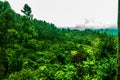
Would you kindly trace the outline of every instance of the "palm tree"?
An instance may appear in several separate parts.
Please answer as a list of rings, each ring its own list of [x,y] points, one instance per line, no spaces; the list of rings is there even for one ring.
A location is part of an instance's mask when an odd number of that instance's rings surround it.
[[[117,60],[117,80],[120,80],[120,0],[118,0],[118,47]]]

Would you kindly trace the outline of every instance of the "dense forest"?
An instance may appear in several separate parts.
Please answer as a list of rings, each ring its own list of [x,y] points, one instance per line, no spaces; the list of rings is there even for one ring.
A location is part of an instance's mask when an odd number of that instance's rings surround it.
[[[82,31],[78,30],[72,30],[68,28],[66,29],[62,28],[62,29],[58,28],[53,24],[45,21],[32,18],[31,13],[32,9],[26,4],[25,5],[21,11],[26,15],[21,15],[12,10],[10,4],[6,1],[2,2],[1,0],[0,2],[0,80],[54,80],[114,80],[116,76],[116,66],[117,40],[117,35],[112,35],[105,32],[102,33],[98,31],[95,31],[88,29]]]

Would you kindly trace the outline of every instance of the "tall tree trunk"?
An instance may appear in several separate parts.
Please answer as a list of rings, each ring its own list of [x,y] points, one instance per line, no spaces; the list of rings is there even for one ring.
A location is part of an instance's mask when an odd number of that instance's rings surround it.
[[[118,0],[118,47],[117,60],[117,80],[120,80],[120,0]]]

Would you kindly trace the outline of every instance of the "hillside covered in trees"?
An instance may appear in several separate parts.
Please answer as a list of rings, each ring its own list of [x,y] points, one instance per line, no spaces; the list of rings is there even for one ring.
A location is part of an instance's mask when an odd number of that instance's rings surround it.
[[[0,1],[0,80],[54,80],[114,80],[116,75],[116,64],[117,42],[117,36],[108,34],[106,32],[102,33],[98,32],[99,31],[94,31],[87,29],[83,31],[66,29],[62,28],[62,29],[57,28],[54,24],[41,20],[33,19],[30,14],[31,13],[31,9],[27,4],[27,8],[26,10],[25,5],[22,11],[25,15],[25,16],[18,14],[13,10],[11,8],[8,2],[6,1],[4,2]]]

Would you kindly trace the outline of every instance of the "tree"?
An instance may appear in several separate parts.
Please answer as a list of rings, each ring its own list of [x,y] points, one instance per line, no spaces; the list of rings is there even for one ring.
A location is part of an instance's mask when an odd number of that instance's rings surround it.
[[[20,11],[23,12],[26,16],[30,17],[31,15],[31,11],[32,13],[31,9],[28,4],[25,4],[23,8],[24,9]]]
[[[118,47],[117,60],[117,80],[120,80],[120,0],[118,0]]]
[[[8,66],[9,68],[8,64],[9,62],[7,56],[5,52],[7,47],[8,47],[8,43],[9,39],[8,41],[7,36],[9,36],[9,34],[7,34],[7,30],[13,26],[15,25],[13,25],[14,21],[14,15],[13,17],[14,13],[13,11],[12,11],[10,6],[8,2],[6,0],[5,2],[1,3],[3,2],[0,2],[0,9],[1,7],[0,14],[0,25],[1,23],[0,28],[0,67],[1,65],[0,72],[0,79],[2,79],[6,77],[9,71],[8,70]]]
[[[107,34],[107,32],[103,32],[105,33],[102,33],[99,35],[100,41],[98,46],[99,50],[98,54],[96,55],[99,55],[98,59],[103,58],[110,58],[112,54],[113,56],[115,52],[116,53],[117,52],[116,47],[115,41],[115,37],[111,35]]]

